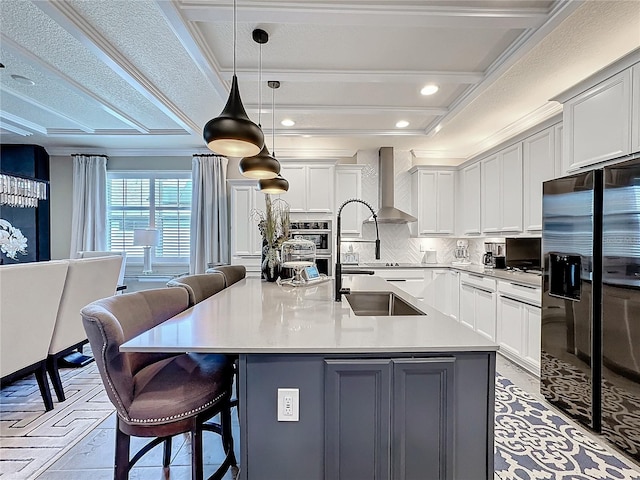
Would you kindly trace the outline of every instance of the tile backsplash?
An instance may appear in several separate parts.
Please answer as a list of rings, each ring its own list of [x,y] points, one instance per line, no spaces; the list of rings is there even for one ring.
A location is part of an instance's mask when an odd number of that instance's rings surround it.
[[[423,257],[425,249],[437,251],[437,264],[449,264],[454,260],[453,253],[458,239],[449,237],[417,238],[410,236],[409,226],[405,224],[379,224],[379,234],[381,242],[381,261],[404,263],[420,263]],[[343,243],[342,248],[343,253],[352,247],[353,251],[359,253],[360,263],[375,261],[374,244],[362,243]],[[484,238],[467,238],[469,245],[470,261],[475,264],[480,264],[484,253]],[[371,224],[364,224],[362,232],[365,239],[375,239],[375,226]]]

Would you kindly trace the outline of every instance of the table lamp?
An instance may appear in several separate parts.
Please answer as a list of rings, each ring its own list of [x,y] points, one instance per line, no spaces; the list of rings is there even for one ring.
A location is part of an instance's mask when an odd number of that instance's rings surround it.
[[[151,264],[151,248],[157,245],[159,241],[159,230],[152,228],[147,228],[143,229],[134,229],[134,246],[142,246],[144,250],[144,259],[143,274],[147,275],[152,273]]]

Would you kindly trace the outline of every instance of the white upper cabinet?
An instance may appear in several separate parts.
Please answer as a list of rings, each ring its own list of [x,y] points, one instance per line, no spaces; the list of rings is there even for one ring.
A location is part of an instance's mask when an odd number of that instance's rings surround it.
[[[255,209],[265,212],[265,195],[257,189],[257,181],[253,180],[228,180],[230,204],[230,229],[231,251],[232,257],[261,256],[262,238],[257,223],[252,217],[252,211]]]
[[[289,183],[289,191],[281,197],[289,203],[291,212],[310,212],[329,213],[333,211],[334,195],[334,166],[322,164],[317,165],[311,164],[295,164],[283,163],[281,166],[281,174]]]
[[[454,233],[455,219],[454,199],[455,195],[455,171],[439,171],[415,167],[411,170],[412,190],[411,194],[412,214],[419,220],[409,225],[413,236],[443,235],[450,235]]]
[[[533,232],[542,230],[542,182],[555,178],[556,174],[556,145],[555,138],[557,125],[546,129],[528,138],[523,141],[524,187],[524,224],[527,231]]]
[[[640,64],[636,64],[632,69],[632,143],[632,152],[636,152],[640,151]]]
[[[629,68],[603,81],[565,102],[563,108],[564,140],[564,159],[565,169],[569,171],[631,153],[631,108],[632,70]]]
[[[507,232],[521,232],[523,228],[523,206],[522,186],[523,182],[522,161],[522,144],[518,143],[501,151],[496,154],[481,161],[482,169],[482,231],[486,233]]]
[[[467,167],[462,170],[462,200],[459,211],[461,212],[463,221],[462,224],[462,230],[464,234],[479,235],[481,231],[481,164],[478,162]]]
[[[355,198],[362,198],[362,171],[365,165],[337,165],[335,168],[336,182],[335,203],[334,212],[337,214],[339,207],[347,200]],[[364,206],[359,204],[353,204],[344,210],[341,216],[341,234],[354,235],[361,236],[362,223],[365,218]]]

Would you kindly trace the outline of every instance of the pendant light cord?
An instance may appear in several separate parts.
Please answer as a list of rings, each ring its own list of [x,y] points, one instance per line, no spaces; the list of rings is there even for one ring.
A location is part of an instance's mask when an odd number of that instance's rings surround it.
[[[260,43],[259,56],[259,120],[258,124],[261,128],[261,121],[262,99],[262,43]]]
[[[274,101],[275,95],[275,88],[272,88],[272,154],[275,159],[276,154],[275,153],[275,99]]]
[[[236,74],[236,0],[234,0],[233,5],[233,69],[234,77]]]

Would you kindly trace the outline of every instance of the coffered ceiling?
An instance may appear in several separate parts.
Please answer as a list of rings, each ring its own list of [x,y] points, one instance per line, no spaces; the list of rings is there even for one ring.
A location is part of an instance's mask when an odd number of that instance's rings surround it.
[[[549,99],[622,56],[640,46],[640,1],[636,0],[376,0],[318,1],[238,0],[236,67],[242,99],[251,118],[263,126],[268,146],[272,151],[272,103],[275,99],[275,150],[277,157],[346,157],[362,149],[391,146],[409,150],[425,162],[457,164],[560,112],[562,107]],[[1,0],[0,51],[0,138],[3,143],[37,143],[55,155],[76,152],[138,155],[175,155],[205,152],[201,128],[224,107],[233,71],[233,0],[34,0]],[[271,38],[262,48],[262,83],[259,79],[260,46],[250,36],[255,27],[264,29]],[[439,85],[439,91],[429,97],[419,93],[426,84]],[[282,87],[274,92],[266,85],[268,80],[279,80]],[[285,118],[295,121],[293,127],[280,125]],[[400,119],[409,123],[404,129],[395,126]]]

